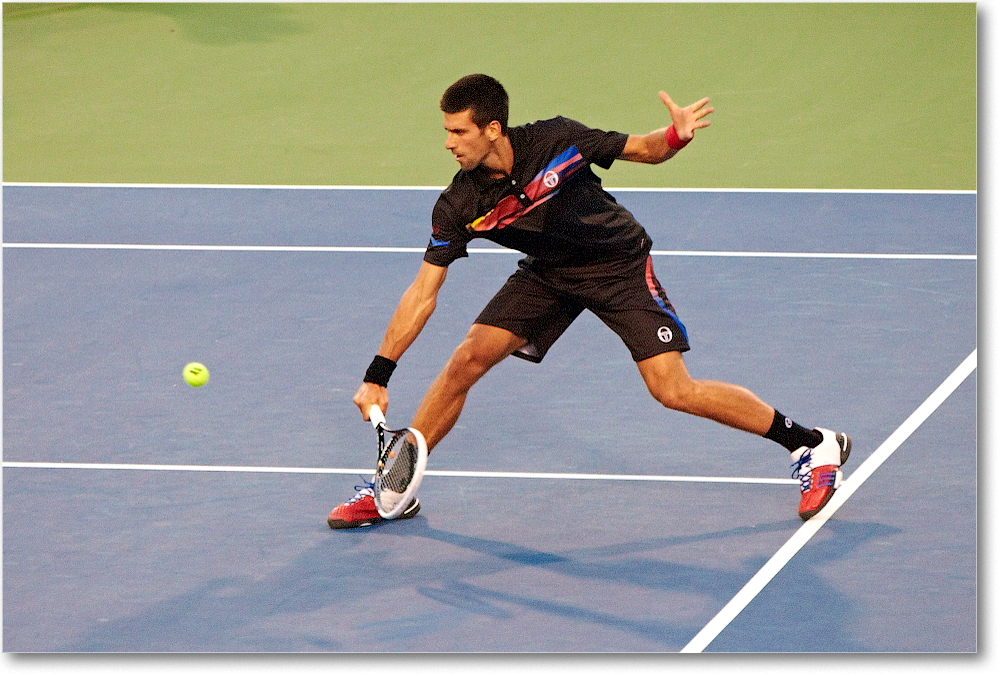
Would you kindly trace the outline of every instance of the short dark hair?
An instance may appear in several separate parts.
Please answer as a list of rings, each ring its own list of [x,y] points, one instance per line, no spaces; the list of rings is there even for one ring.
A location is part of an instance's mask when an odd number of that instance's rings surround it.
[[[481,130],[494,120],[500,122],[502,134],[506,135],[508,122],[508,95],[502,84],[492,77],[484,74],[471,74],[460,79],[445,90],[439,106],[444,113],[455,114],[468,109],[472,111],[471,119]]]

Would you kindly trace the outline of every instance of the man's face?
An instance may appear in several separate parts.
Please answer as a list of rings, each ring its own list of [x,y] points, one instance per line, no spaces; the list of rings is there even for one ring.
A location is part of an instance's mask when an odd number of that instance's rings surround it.
[[[469,170],[478,167],[493,148],[493,142],[490,125],[481,130],[472,120],[472,109],[467,109],[457,113],[444,113],[444,127],[447,132],[446,147],[453,154],[463,170]]]

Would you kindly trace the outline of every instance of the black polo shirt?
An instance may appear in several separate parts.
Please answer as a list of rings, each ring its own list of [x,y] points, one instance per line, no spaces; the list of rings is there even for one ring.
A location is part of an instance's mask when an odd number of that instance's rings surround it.
[[[558,266],[586,265],[642,255],[649,242],[646,233],[631,214],[603,189],[600,178],[589,168],[592,163],[607,170],[623,150],[627,139],[625,134],[592,129],[570,119],[559,117],[508,129],[514,156],[513,168],[509,176],[493,179],[485,168],[459,171],[437,201],[432,213],[432,235],[423,260],[438,266],[447,266],[456,259],[467,256],[467,245],[473,238],[482,237],[529,255],[535,263]]]

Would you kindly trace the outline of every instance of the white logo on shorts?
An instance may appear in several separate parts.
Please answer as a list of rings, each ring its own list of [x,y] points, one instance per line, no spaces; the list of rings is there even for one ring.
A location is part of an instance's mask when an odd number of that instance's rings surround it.
[[[658,337],[661,342],[669,344],[673,339],[671,328],[664,326],[660,327],[657,333]]]
[[[559,180],[559,176],[557,172],[553,171],[548,171],[550,172],[545,173],[542,180],[544,185],[549,188],[554,188],[558,184]]]

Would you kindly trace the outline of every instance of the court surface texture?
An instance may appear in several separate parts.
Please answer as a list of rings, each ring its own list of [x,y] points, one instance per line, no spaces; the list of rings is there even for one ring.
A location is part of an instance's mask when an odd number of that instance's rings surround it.
[[[3,646],[5,652],[678,652],[968,652],[977,650],[977,328],[976,196],[974,192],[698,191],[613,190],[653,236],[655,270],[689,332],[693,348],[685,357],[692,376],[741,383],[801,423],[850,433],[855,443],[836,506],[804,525],[795,514],[798,492],[785,450],[761,439],[664,409],[650,398],[618,337],[585,312],[539,365],[507,359],[475,386],[457,426],[431,456],[417,518],[351,531],[331,531],[324,520],[374,463],[374,435],[350,401],[397,301],[419,267],[436,190],[6,184],[3,189],[3,499]],[[515,268],[518,254],[484,244],[452,266],[435,314],[392,378],[389,424],[406,424],[429,384],[487,300]],[[185,385],[180,370],[189,360],[207,364],[212,379],[201,389]]]

